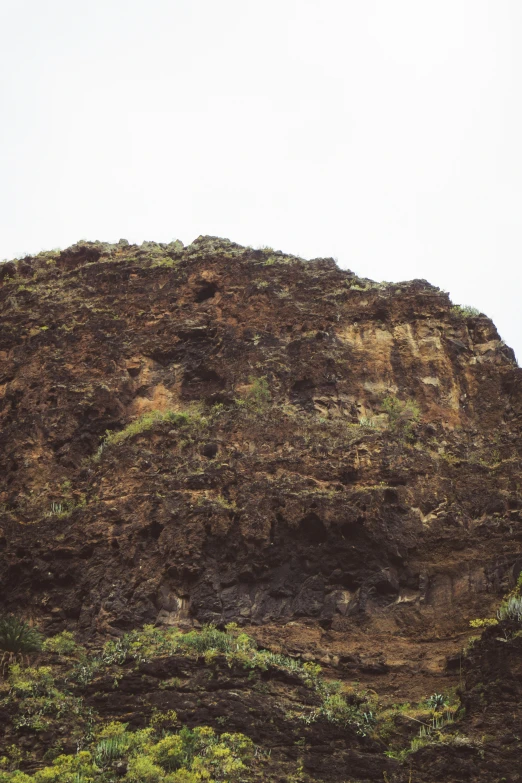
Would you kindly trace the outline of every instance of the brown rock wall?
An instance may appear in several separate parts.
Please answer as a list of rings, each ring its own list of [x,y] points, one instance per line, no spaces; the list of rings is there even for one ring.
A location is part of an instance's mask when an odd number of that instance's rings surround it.
[[[3,265],[0,280],[0,596],[1,607],[33,617],[49,631],[70,627],[85,637],[115,635],[146,622],[184,625],[238,621],[265,641],[278,638],[285,649],[323,654],[389,694],[427,693],[445,673],[446,657],[461,649],[470,618],[489,614],[516,579],[522,561],[521,476],[522,372],[486,316],[465,317],[453,308],[446,294],[420,280],[392,285],[359,279],[327,258],[310,261],[203,236],[190,246],[82,243],[55,256]],[[165,419],[98,452],[106,431],[121,432],[141,415],[153,412],[189,412],[187,421]],[[387,397],[417,406],[418,415],[392,422],[384,403]],[[268,399],[254,395],[265,378]]]

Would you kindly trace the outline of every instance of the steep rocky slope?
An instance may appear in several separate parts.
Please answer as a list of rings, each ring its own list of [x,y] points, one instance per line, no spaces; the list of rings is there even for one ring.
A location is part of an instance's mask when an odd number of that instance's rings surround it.
[[[491,677],[491,646],[500,646],[499,677],[512,678],[521,648],[515,633],[499,642],[493,628],[463,657],[471,618],[491,616],[522,570],[521,477],[522,372],[489,319],[453,306],[444,292],[421,280],[398,284],[374,283],[337,268],[333,259],[304,260],[267,249],[255,250],[209,236],[189,245],[79,243],[71,248],[0,265],[0,600],[2,609],[32,619],[48,636],[67,629],[93,649],[145,624],[186,629],[236,622],[262,647],[323,665],[323,676],[340,680],[354,704],[365,702],[369,730],[358,733],[350,723],[315,720],[304,731],[289,709],[265,734],[261,728],[299,683],[282,667],[264,673],[260,698],[246,670],[221,663],[213,673],[222,701],[218,715],[273,754],[262,779],[407,781],[516,780],[516,725],[502,745],[502,687],[489,694],[488,729],[482,728],[475,684]],[[428,743],[401,761],[383,754],[406,747],[418,728],[411,713],[401,721],[384,714],[389,704],[414,703],[457,687],[462,698],[457,731],[469,741]],[[148,704],[159,704],[153,677],[179,676],[174,653],[137,677],[124,672],[106,718],[132,714],[131,704],[118,712],[116,703],[127,691]],[[215,711],[183,705],[188,685],[164,704],[193,726],[203,721],[219,730]],[[197,680],[200,662],[189,660],[187,679],[203,699],[213,700]],[[94,685],[76,684],[87,701],[106,687],[101,673]],[[23,736],[26,752],[45,752],[37,731]],[[357,692],[374,692],[372,705]],[[244,694],[241,709],[230,693]],[[11,726],[4,742],[14,743]]]

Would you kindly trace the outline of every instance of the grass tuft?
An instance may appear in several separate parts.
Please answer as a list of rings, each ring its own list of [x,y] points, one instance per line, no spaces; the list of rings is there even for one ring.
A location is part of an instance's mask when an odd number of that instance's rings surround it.
[[[93,458],[94,462],[98,462],[106,448],[119,446],[127,440],[152,429],[159,423],[166,422],[174,426],[180,426],[192,424],[202,425],[206,423],[206,419],[196,412],[191,411],[180,412],[170,411],[162,412],[157,410],[153,410],[146,413],[133,421],[120,431],[114,432],[108,430],[98,449]]]

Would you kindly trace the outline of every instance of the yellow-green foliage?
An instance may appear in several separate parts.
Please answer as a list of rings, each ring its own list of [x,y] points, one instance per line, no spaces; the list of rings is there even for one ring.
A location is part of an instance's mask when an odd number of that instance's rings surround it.
[[[9,693],[5,702],[13,714],[13,726],[17,729],[29,729],[36,732],[46,730],[56,720],[72,719],[81,713],[81,700],[63,691],[56,685],[51,666],[47,666],[23,668],[20,664],[11,664],[7,681]]]
[[[67,724],[67,738],[78,741],[85,751],[87,741],[92,744],[83,758],[88,765],[87,771],[74,767],[70,757],[56,755],[64,751],[58,746],[49,749],[48,759],[56,758],[52,765],[23,780],[13,770],[21,761],[7,755],[0,765],[5,771],[0,776],[1,783],[73,783],[76,776],[96,780],[103,770],[102,783],[113,779],[111,764],[124,759],[127,771],[126,783],[136,783],[140,780],[197,781],[235,781],[242,772],[251,742],[237,735],[215,735],[212,729],[176,730],[178,726],[177,713],[153,711],[149,727],[138,732],[127,732],[118,721],[102,726],[91,709],[74,692],[78,685],[85,685],[100,677],[112,677],[115,683],[129,671],[128,663],[134,660],[138,664],[158,657],[175,655],[202,658],[210,665],[227,665],[252,670],[280,669],[297,676],[304,687],[310,690],[312,707],[303,705],[294,716],[308,723],[322,720],[350,726],[360,734],[367,734],[369,706],[363,697],[346,696],[341,683],[329,681],[322,676],[320,665],[257,648],[256,642],[234,624],[229,624],[223,632],[211,625],[185,633],[176,629],[147,626],[109,642],[94,657],[82,647],[76,646],[73,635],[64,631],[45,643],[46,651],[66,656],[59,669],[43,666],[25,668],[19,664],[11,664],[6,682],[0,685],[0,697],[10,716],[11,729],[15,732],[58,732]],[[62,666],[70,655],[67,670]]]
[[[395,705],[380,712],[377,719],[377,732],[380,738],[390,746],[390,750],[386,751],[386,755],[402,762],[411,754],[428,744],[442,742],[445,736],[441,731],[446,727],[455,723],[460,709],[460,702],[452,689],[448,694],[435,693],[415,706],[408,703]],[[411,721],[411,731],[408,745],[404,747],[403,729],[408,726]]]
[[[114,432],[108,430],[99,448],[94,457],[94,461],[99,461],[104,450],[108,447],[118,446],[128,439],[152,429],[158,424],[162,422],[166,422],[173,426],[179,426],[190,425],[200,427],[205,426],[206,420],[200,413],[195,410],[180,412],[170,411],[162,412],[157,410],[153,410],[146,413],[136,419],[129,424],[122,430]]]
[[[77,644],[72,633],[68,631],[64,631],[54,636],[47,638],[43,644],[43,650],[47,652],[52,652],[64,655],[72,654],[78,651],[82,651],[85,649]]]
[[[52,689],[54,685],[54,680],[51,667],[47,666],[43,666],[35,668],[24,668],[19,664],[12,664],[9,670],[8,682],[12,691],[19,695],[40,695],[49,693]]]
[[[336,723],[351,724],[361,734],[366,734],[363,706],[350,704],[340,692],[341,683],[328,681],[321,677],[321,666],[311,662],[303,663],[300,659],[292,658],[266,650],[258,649],[255,641],[245,633],[241,633],[235,624],[229,624],[224,632],[211,625],[205,626],[201,630],[182,633],[174,628],[158,628],[148,625],[143,630],[129,632],[116,641],[109,641],[104,647],[98,666],[116,663],[121,664],[131,657],[142,663],[155,657],[182,654],[202,656],[208,665],[219,655],[223,655],[230,666],[237,665],[250,669],[259,669],[265,671],[271,668],[282,669],[298,676],[305,686],[316,692],[322,698],[319,708],[298,716],[309,723],[321,718]]]
[[[166,734],[161,737],[151,728],[127,733],[125,725],[112,722],[100,733],[88,750],[84,750],[75,755],[62,755],[55,759],[52,765],[39,770],[32,775],[26,775],[18,771],[0,771],[0,783],[74,783],[79,780],[113,780],[115,765],[121,761],[125,762],[126,772],[120,779],[125,783],[192,783],[220,781],[231,783],[241,780],[253,762],[254,748],[252,741],[244,735],[225,733],[219,737],[211,727],[183,728],[177,733]]]
[[[470,627],[475,628],[485,628],[493,626],[498,624],[498,620],[494,618],[478,618],[476,619],[470,620]]]
[[[352,722],[357,719],[357,709],[354,705],[349,705],[344,697],[338,693],[325,694],[319,713],[328,720],[335,723],[347,724]]]

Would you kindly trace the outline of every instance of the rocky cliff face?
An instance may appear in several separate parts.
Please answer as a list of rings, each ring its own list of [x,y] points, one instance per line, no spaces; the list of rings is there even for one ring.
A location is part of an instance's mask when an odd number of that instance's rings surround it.
[[[489,319],[452,306],[446,293],[421,280],[398,284],[374,283],[337,268],[333,259],[304,260],[267,249],[255,250],[211,237],[201,237],[191,245],[80,243],[67,250],[0,265],[0,600],[4,609],[33,619],[48,634],[68,629],[93,645],[148,623],[185,628],[236,622],[265,647],[319,661],[333,677],[359,682],[386,702],[412,702],[463,683],[462,662],[452,667],[469,635],[469,619],[491,615],[522,569],[521,476],[522,372]],[[367,767],[351,773],[347,762],[300,770],[305,780],[402,780],[398,762],[391,768],[376,739]],[[492,779],[478,756],[472,765],[449,764],[444,780]],[[497,779],[516,774],[496,760]],[[341,739],[325,734],[318,744],[329,748]],[[443,779],[425,770],[411,781]],[[456,743],[450,754],[477,753]]]

